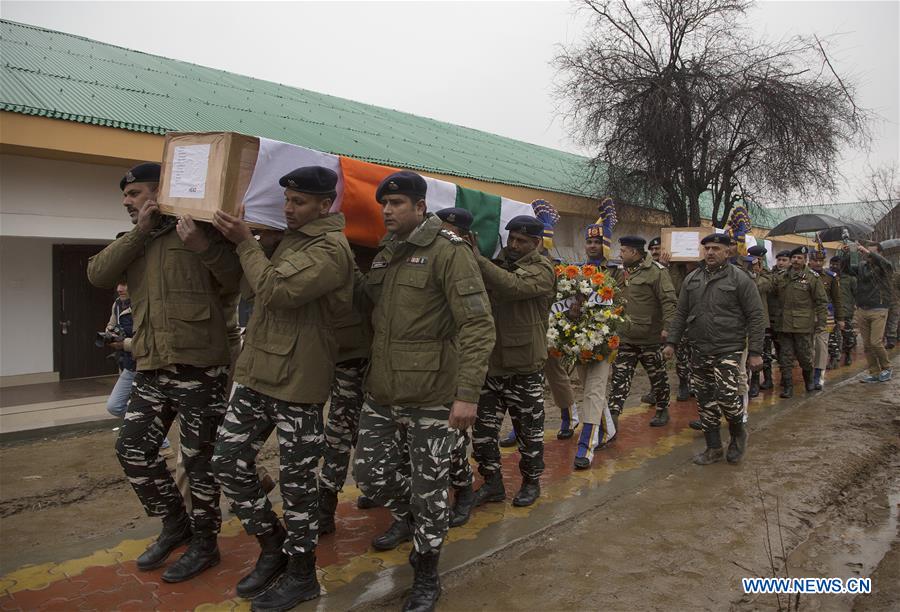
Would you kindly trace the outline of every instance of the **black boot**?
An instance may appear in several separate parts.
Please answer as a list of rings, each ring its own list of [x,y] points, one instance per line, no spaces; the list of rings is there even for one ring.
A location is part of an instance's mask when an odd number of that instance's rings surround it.
[[[414,580],[412,588],[402,608],[402,612],[430,612],[434,610],[441,593],[441,585],[438,570],[440,551],[433,550],[427,553],[417,553],[414,548],[410,554],[409,561],[414,570]]]
[[[669,419],[668,406],[663,408],[658,408],[654,416],[649,423],[651,427],[660,427],[665,425],[669,423]]]
[[[337,492],[325,487],[320,482],[319,487],[318,514],[318,521],[319,527],[318,532],[320,536],[332,533],[336,531],[335,518],[335,514],[338,501],[338,497]]]
[[[707,447],[704,452],[697,455],[692,459],[694,463],[700,465],[706,465],[718,462],[723,459],[723,448],[722,450],[720,431],[718,427],[710,431],[704,431],[704,435]]]
[[[613,422],[614,428],[617,432],[619,431],[619,427],[618,425],[620,413],[618,412],[611,411],[611,417]]]
[[[689,379],[679,377],[679,383],[677,395],[677,401],[687,401],[691,398],[690,387],[690,383]]]
[[[475,503],[475,494],[470,484],[468,486],[456,488],[455,502],[451,511],[449,527],[457,527],[463,525],[468,522]]]
[[[738,463],[742,458],[745,453],[748,435],[746,428],[743,422],[737,423],[729,423],[730,441],[727,451],[726,456],[727,461],[732,464]]]
[[[829,359],[826,370],[834,370],[838,368],[839,364],[839,359],[837,355],[832,355]]]
[[[763,372],[763,380],[760,386],[760,390],[769,390],[774,388],[774,382],[772,374],[772,369],[771,365],[764,365],[762,372]]]
[[[652,391],[641,396],[641,403],[645,404],[654,405],[656,402],[656,398]]]
[[[137,559],[137,568],[142,571],[147,571],[160,567],[174,550],[191,539],[192,532],[187,514],[183,513],[174,517],[163,517],[163,528],[158,539],[147,548]]]
[[[813,373],[811,370],[803,370],[802,374],[804,382],[805,390],[807,393],[811,392],[815,390],[815,386],[814,382]]]
[[[358,509],[371,509],[379,507],[379,504],[370,498],[364,495],[360,495],[357,499],[356,504]]]
[[[485,503],[496,502],[504,502],[506,495],[501,473],[498,471],[485,476],[484,484],[473,494],[475,498],[473,506],[477,507]]]
[[[207,569],[218,565],[220,561],[220,555],[217,545],[217,538],[216,534],[204,535],[195,534],[192,538],[186,552],[161,575],[162,580],[168,583],[176,583],[185,581],[201,573]]]
[[[251,611],[263,611],[280,612],[290,610],[302,602],[311,600],[319,597],[321,590],[317,578],[316,571],[315,552],[309,552],[290,555],[286,568],[274,586],[270,588],[252,600]]]
[[[413,537],[413,527],[411,517],[403,520],[395,520],[386,532],[372,540],[372,545],[376,550],[383,551],[392,550],[396,548],[403,542],[411,541]]]
[[[521,507],[531,506],[540,496],[540,485],[538,479],[523,479],[522,485],[519,491],[514,498],[512,502],[514,506]]]
[[[286,536],[286,532],[280,521],[276,521],[274,529],[269,533],[257,536],[261,551],[253,570],[239,581],[236,588],[237,595],[245,599],[252,599],[264,591],[282,574],[288,562],[288,556],[281,550]]]
[[[853,362],[851,352],[847,351],[844,355],[844,366],[848,366],[852,365]]]
[[[793,387],[792,374],[788,372],[782,373],[782,385],[783,389],[779,396],[782,398],[791,398],[793,395]]]
[[[751,372],[748,393],[748,397],[753,398],[758,397],[760,392],[760,376],[758,371]]]
[[[689,422],[689,426],[690,428],[698,431],[702,431],[703,430],[702,421],[699,419],[695,420],[693,420]]]

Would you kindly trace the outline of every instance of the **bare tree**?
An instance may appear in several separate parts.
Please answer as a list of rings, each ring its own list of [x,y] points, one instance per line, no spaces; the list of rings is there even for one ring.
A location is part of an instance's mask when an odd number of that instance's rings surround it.
[[[845,146],[866,143],[869,113],[857,105],[854,84],[834,71],[826,51],[829,42],[801,36],[778,42],[756,42],[742,25],[750,0],[648,0],[638,4],[620,0],[579,0],[593,14],[592,27],[583,42],[564,49],[555,61],[561,77],[557,93],[568,108],[568,118],[575,138],[582,144],[600,150],[592,160],[597,191],[611,193],[622,200],[654,205],[671,213],[675,226],[700,225],[700,197],[707,191],[712,199],[712,220],[722,228],[736,200],[752,200],[759,194],[774,196],[836,190],[838,152]]]
[[[877,229],[873,238],[879,241],[894,238],[900,238],[900,213],[896,210],[900,203],[900,171],[896,162],[875,168],[870,167],[860,193],[860,205],[864,213],[864,220]]]

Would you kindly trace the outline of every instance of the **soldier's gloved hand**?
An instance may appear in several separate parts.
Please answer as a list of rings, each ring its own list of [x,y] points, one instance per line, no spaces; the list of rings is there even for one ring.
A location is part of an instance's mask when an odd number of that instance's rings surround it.
[[[753,371],[759,371],[763,366],[763,359],[761,355],[756,354],[752,354],[748,356],[747,363],[748,367]]]
[[[663,358],[667,360],[672,360],[675,355],[675,344],[667,343],[663,349],[662,354]]]
[[[455,400],[452,404],[448,423],[450,427],[463,431],[474,425],[476,418],[477,408],[477,404],[459,400]]]
[[[190,215],[185,215],[179,219],[176,225],[176,230],[184,245],[190,250],[196,253],[201,253],[205,251],[209,248],[209,241],[203,229],[196,224]]]

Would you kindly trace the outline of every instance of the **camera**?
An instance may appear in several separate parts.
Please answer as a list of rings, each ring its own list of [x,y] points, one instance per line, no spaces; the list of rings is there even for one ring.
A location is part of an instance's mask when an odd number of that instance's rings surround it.
[[[94,343],[96,347],[101,348],[108,345],[113,342],[122,342],[126,335],[124,329],[118,325],[113,327],[109,330],[105,330],[101,332],[96,332]]]

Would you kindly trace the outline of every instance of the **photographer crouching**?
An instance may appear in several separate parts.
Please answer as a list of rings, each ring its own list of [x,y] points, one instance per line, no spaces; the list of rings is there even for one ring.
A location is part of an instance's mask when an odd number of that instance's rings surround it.
[[[116,288],[117,298],[113,304],[110,319],[104,331],[96,334],[95,345],[101,348],[108,347],[116,351],[109,357],[115,359],[119,368],[119,377],[107,401],[107,410],[112,416],[120,418],[124,417],[131,388],[136,372],[136,362],[131,353],[131,339],[133,335],[133,320],[130,300],[126,283],[119,283]]]

